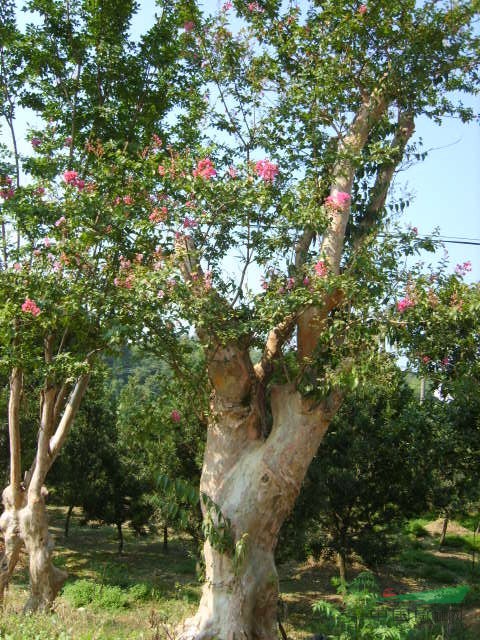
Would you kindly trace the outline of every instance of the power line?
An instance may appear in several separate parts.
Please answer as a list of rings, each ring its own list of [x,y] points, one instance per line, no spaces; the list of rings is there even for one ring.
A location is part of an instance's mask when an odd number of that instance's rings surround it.
[[[426,237],[416,236],[420,240],[431,240],[438,241],[442,243],[457,244],[480,246],[480,239],[460,238],[460,237],[455,239],[455,237],[443,236]],[[402,234],[388,234],[380,233],[378,237],[388,237],[393,238],[398,237],[402,237]]]

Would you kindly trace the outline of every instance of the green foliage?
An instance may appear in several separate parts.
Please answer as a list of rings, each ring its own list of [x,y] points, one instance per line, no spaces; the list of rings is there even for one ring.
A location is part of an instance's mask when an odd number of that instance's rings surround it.
[[[415,616],[411,614],[406,616],[406,620],[399,622],[392,613],[387,610],[380,610],[378,603],[378,585],[372,574],[360,574],[348,587],[343,599],[344,603],[343,611],[327,601],[317,601],[313,606],[313,610],[322,620],[317,630],[331,634],[344,640],[370,640],[375,637],[384,640],[405,640],[412,637],[410,633],[416,626]]]
[[[300,496],[292,514],[282,531],[279,550],[281,554],[290,553],[318,556],[339,553],[346,561],[353,552],[369,564],[375,566],[394,551],[399,536],[392,535],[401,525],[402,520],[424,510],[429,485],[428,462],[424,454],[432,423],[405,382],[404,376],[387,354],[379,354],[371,365],[369,381],[349,394],[326,435],[308,473]]]
[[[142,590],[126,591],[117,586],[98,584],[91,580],[81,579],[74,582],[67,583],[62,592],[67,599],[75,608],[89,606],[95,609],[116,610],[128,607],[134,602],[144,598],[138,597]]]

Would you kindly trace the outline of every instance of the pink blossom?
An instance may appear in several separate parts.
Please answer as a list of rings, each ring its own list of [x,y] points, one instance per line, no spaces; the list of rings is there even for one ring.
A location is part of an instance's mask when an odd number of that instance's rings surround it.
[[[430,356],[426,355],[425,355],[421,357],[423,364],[427,364],[432,361],[431,360]]]
[[[209,270],[205,272],[204,283],[204,285],[206,290],[210,290],[212,287],[212,271]]]
[[[335,191],[326,198],[325,202],[326,206],[333,209],[337,209],[342,210],[346,208],[351,199],[351,197],[348,193],[340,191]]]
[[[162,147],[163,143],[162,139],[156,134],[153,134],[152,136],[152,140],[154,147],[158,149]]]
[[[31,139],[31,144],[34,149],[36,149],[41,146],[42,142],[41,138],[35,137]]]
[[[137,253],[135,256],[135,262],[139,264],[143,262],[144,254],[142,253]]]
[[[64,141],[64,146],[69,147],[72,145],[72,141],[73,141],[71,136],[67,136]]]
[[[399,313],[403,313],[405,311],[409,308],[415,306],[415,301],[410,298],[407,295],[406,297],[398,301],[396,307],[397,305],[397,310]]]
[[[196,169],[193,170],[193,177],[201,177],[207,180],[212,177],[216,176],[217,173],[210,159],[206,158],[198,161]]]
[[[163,165],[159,165],[157,170],[160,176],[161,175],[165,175],[166,171],[164,166]]]
[[[462,264],[457,264],[455,268],[455,273],[460,276],[464,276],[467,272],[471,272],[472,268],[471,261],[467,261]]]
[[[238,173],[237,170],[234,166],[229,166],[228,171],[229,174],[231,178],[236,178]]]
[[[252,3],[248,3],[247,7],[250,12],[254,12],[263,13],[264,11],[264,9],[257,3],[259,2],[250,2]]]
[[[66,221],[65,215],[64,217],[63,215],[55,222],[55,226],[58,227],[65,223]]]
[[[18,272],[21,271],[22,267],[20,263],[14,263],[13,268],[14,270]]]
[[[448,357],[444,357],[441,362],[442,362],[442,365],[447,366],[450,362],[450,358]]]
[[[194,30],[195,24],[193,21],[186,21],[183,26],[183,27],[186,32],[190,32]]]
[[[364,4],[363,4],[359,6],[358,11],[359,14],[364,15],[367,11],[368,10],[366,5]]]
[[[164,206],[159,209],[156,206],[152,211],[152,212],[149,216],[149,220],[154,223],[158,223],[164,221],[165,221],[168,211],[166,206]]]
[[[36,258],[37,257],[41,255],[41,251],[40,249],[37,249],[33,250],[33,254]]]
[[[314,266],[314,269],[317,276],[322,277],[326,277],[328,274],[328,266],[323,260],[319,260]]]
[[[307,275],[303,280],[303,285],[308,287],[310,283],[310,279]]]
[[[164,298],[165,294],[166,293],[162,290],[159,290],[157,294],[157,298],[161,299]]]
[[[74,184],[80,191],[84,189],[85,185],[85,181],[82,179],[77,179]]]
[[[11,199],[15,195],[15,191],[12,186],[12,179],[8,176],[0,177],[0,196],[5,200]]]
[[[51,246],[51,242],[49,238],[47,237],[46,236],[43,240],[44,246],[48,248],[49,247]]]
[[[61,271],[62,269],[62,265],[60,261],[54,261],[52,265],[53,271],[56,272]]]
[[[274,178],[278,175],[279,171],[278,166],[267,159],[262,159],[264,160],[257,161],[255,165],[255,171],[257,175],[267,182],[273,182]]]
[[[230,1],[228,1],[223,4],[222,9],[223,12],[226,12],[232,9],[233,7],[233,3]]]
[[[195,208],[196,206],[195,202],[191,200],[189,200],[185,202],[185,206],[188,208]]]
[[[123,203],[128,206],[133,204],[133,199],[131,195],[125,195],[123,198]]]
[[[45,194],[45,188],[41,186],[40,186],[35,189],[35,194],[39,196],[41,196]]]
[[[293,289],[295,285],[295,278],[291,277],[290,276],[287,280],[286,288],[289,290]]]
[[[415,235],[418,235],[418,228],[416,227],[412,227],[411,229],[411,233]]]
[[[171,417],[172,421],[177,423],[180,422],[181,418],[181,415],[179,411],[177,410],[172,410],[171,415]]]
[[[63,177],[64,181],[68,184],[75,184],[78,177],[78,172],[73,170],[68,170],[64,172]]]
[[[183,227],[186,228],[196,228],[194,227],[198,226],[198,222],[195,219],[187,217],[184,218],[183,223]]]
[[[37,317],[41,312],[40,308],[36,305],[35,301],[32,300],[27,297],[21,307],[22,311],[25,313],[29,313],[35,317]]]
[[[123,270],[128,270],[131,266],[131,261],[127,259],[122,256],[120,256],[120,269]]]

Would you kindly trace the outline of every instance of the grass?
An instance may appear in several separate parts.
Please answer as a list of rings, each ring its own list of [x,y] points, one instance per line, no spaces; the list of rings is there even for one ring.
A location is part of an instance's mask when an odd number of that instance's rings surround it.
[[[115,530],[109,527],[93,528],[81,525],[78,517],[73,517],[69,540],[63,540],[63,509],[51,508],[51,527],[57,538],[55,562],[69,571],[69,579],[57,601],[54,615],[32,617],[18,615],[27,596],[28,578],[25,570],[16,572],[7,596],[6,608],[0,619],[0,640],[156,640],[163,637],[159,632],[163,624],[174,625],[195,612],[201,589],[196,576],[193,549],[186,539],[173,539],[166,552],[157,536],[135,537],[131,531],[125,531],[125,554],[118,557]],[[377,575],[381,589],[392,587],[401,591],[435,588],[468,582],[474,585],[467,602],[474,626],[480,605],[480,568],[472,575],[470,548],[474,541],[468,536],[448,536],[445,553],[438,550],[438,540],[421,532],[428,521],[414,520],[399,533],[401,552],[392,562],[379,568]],[[312,604],[322,598],[337,605],[341,602],[331,582],[337,573],[333,563],[297,563],[292,561],[278,567],[284,614],[284,627],[290,640],[303,640],[319,632],[319,619],[312,611]],[[462,640],[480,637],[480,625],[463,634]],[[354,578],[364,567],[356,563],[350,570],[350,578]]]

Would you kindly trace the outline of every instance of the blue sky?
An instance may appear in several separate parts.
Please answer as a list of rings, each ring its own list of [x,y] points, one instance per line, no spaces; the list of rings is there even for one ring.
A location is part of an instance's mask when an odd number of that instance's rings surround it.
[[[413,195],[411,205],[404,215],[405,223],[417,227],[421,235],[430,233],[437,227],[443,236],[480,239],[480,132],[479,121],[463,125],[459,120],[448,117],[440,127],[424,117],[416,123],[416,137],[423,139],[424,150],[431,150],[425,160],[397,174],[394,190],[406,190]],[[467,279],[471,281],[480,281],[480,246],[456,244],[446,244],[453,268],[456,263],[471,260],[472,270]],[[134,37],[145,30],[152,24],[157,7],[154,0],[140,0],[140,10],[131,26]],[[24,112],[17,115],[17,130],[19,137],[24,139],[28,125],[35,125],[32,115]],[[467,104],[480,114],[480,97],[469,97]],[[222,4],[216,0],[204,3],[205,10],[215,10]],[[22,139],[20,146],[21,152],[28,153],[31,149],[29,143]],[[6,132],[2,126],[1,140],[9,142]],[[19,21],[24,22],[25,14],[19,13]],[[444,257],[441,249],[437,258]],[[427,256],[426,261],[431,263],[432,257]]]

